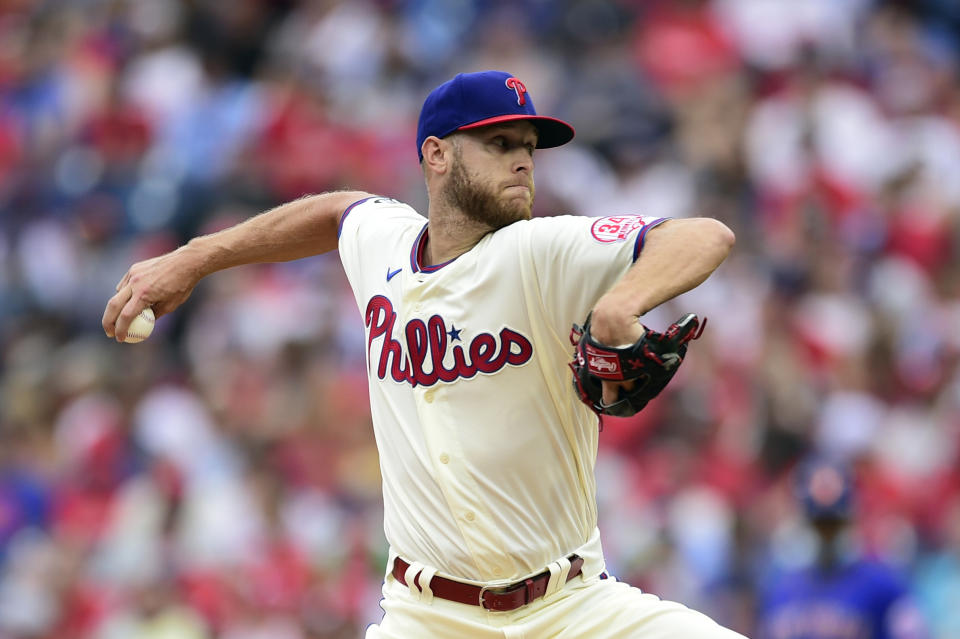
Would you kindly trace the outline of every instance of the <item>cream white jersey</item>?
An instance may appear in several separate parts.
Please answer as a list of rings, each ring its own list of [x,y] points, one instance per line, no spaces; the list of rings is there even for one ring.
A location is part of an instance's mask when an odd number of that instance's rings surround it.
[[[572,386],[570,329],[573,322],[581,323],[597,300],[628,270],[640,251],[645,233],[661,221],[634,216],[599,218],[564,216],[519,221],[485,236],[474,248],[445,264],[424,266],[420,260],[429,230],[427,220],[408,205],[389,198],[373,197],[356,202],[344,213],[339,234],[339,253],[364,321],[372,419],[382,472],[385,534],[393,552],[456,578],[485,582],[516,579],[532,573],[583,545],[594,533],[597,521],[594,469],[598,442],[598,417],[577,398]]]

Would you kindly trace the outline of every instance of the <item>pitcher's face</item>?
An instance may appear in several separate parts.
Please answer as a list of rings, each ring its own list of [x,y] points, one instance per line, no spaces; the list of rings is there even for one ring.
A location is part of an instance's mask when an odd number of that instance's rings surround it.
[[[471,219],[496,229],[530,217],[535,194],[533,153],[537,142],[537,130],[530,122],[519,120],[458,132],[454,141],[454,163],[443,189],[447,203],[459,209]]]

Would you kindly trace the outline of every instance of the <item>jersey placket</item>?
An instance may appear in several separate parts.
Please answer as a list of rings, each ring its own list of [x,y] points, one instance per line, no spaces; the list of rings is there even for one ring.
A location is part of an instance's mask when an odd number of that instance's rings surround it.
[[[483,498],[482,492],[465,464],[466,457],[458,433],[458,408],[448,398],[450,389],[447,384],[439,381],[429,386],[417,385],[414,390],[419,420],[437,482],[475,565],[485,580],[496,580],[514,573],[516,568],[502,549],[507,547],[498,530],[491,525],[493,519]],[[404,282],[402,327],[412,319],[418,318],[425,321],[438,310],[431,305],[429,274],[417,273]],[[500,557],[498,561],[481,561],[480,557]],[[452,384],[469,383],[469,380],[458,380]]]

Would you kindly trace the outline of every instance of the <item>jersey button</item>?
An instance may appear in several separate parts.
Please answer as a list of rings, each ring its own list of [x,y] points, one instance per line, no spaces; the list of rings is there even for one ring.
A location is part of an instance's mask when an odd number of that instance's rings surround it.
[[[491,572],[495,577],[499,577],[502,576],[503,572],[499,567],[494,567],[491,571]]]
[[[465,517],[466,520],[471,522],[475,520],[475,515],[473,511],[470,511],[466,512]]]
[[[444,464],[448,464],[450,460],[450,458],[448,454],[444,453],[439,456],[440,463]]]
[[[424,399],[428,404],[433,402],[434,401],[435,389],[431,389],[427,391],[426,391],[424,395]]]

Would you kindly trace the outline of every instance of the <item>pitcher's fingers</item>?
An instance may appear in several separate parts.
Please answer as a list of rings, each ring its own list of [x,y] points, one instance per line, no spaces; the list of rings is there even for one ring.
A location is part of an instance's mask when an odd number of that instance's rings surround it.
[[[604,382],[600,384],[603,391],[603,403],[608,406],[617,400],[618,388],[609,382]]]
[[[618,401],[620,397],[620,390],[623,389],[628,392],[634,389],[636,382],[635,380],[626,380],[628,381],[618,382],[606,381],[602,382],[602,401],[608,405]]]
[[[619,395],[620,383],[604,381],[601,385],[602,387],[602,400],[604,404],[609,405],[617,401]]]
[[[111,338],[115,336],[117,318],[121,311],[129,300],[133,290],[129,287],[124,287],[113,296],[108,302],[105,309],[102,320],[102,326],[107,336]]]
[[[115,336],[117,341],[121,342],[125,340],[129,327],[133,320],[148,304],[144,304],[140,298],[131,295],[118,316],[115,327]],[[123,290],[133,290],[129,286]]]
[[[130,270],[128,270],[121,279],[116,286],[115,290],[119,292],[129,281],[130,277]]]

